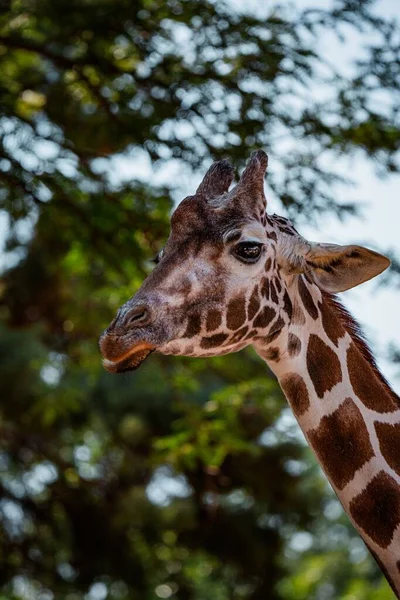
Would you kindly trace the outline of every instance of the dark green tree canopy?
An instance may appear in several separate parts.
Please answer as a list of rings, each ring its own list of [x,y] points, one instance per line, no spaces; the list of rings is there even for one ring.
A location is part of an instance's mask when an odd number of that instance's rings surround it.
[[[0,598],[24,600],[28,598],[77,600],[178,598],[182,600],[330,599],[387,600],[391,593],[323,481],[288,413],[280,391],[263,364],[251,351],[207,361],[156,357],[134,376],[117,378],[103,373],[97,346],[98,335],[117,309],[136,290],[168,233],[169,215],[180,181],[169,180],[164,187],[142,178],[121,179],[116,166],[121,158],[133,161],[144,152],[155,170],[176,160],[184,172],[204,171],[213,159],[227,157],[240,166],[253,149],[264,148],[271,157],[268,185],[290,214],[309,220],[323,211],[343,217],[356,207],[335,195],[335,184],[344,180],[334,166],[336,157],[359,152],[371,158],[371,167],[386,172],[398,171],[400,46],[398,24],[379,17],[379,5],[373,1],[335,0],[329,8],[302,10],[285,3],[263,7],[263,15],[235,11],[229,2],[185,0],[14,0],[0,3],[0,212],[8,222],[6,265],[0,279],[0,532]],[[335,56],[321,56],[317,43],[325,35],[362,40],[363,48],[350,70],[342,68]]]

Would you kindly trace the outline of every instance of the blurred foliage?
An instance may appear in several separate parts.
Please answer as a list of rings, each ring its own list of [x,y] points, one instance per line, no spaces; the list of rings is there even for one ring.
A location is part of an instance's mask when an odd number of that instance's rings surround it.
[[[227,155],[240,167],[252,148],[265,147],[272,156],[269,185],[289,212],[310,219],[323,210],[342,217],[356,207],[334,196],[334,184],[346,181],[332,166],[343,153],[360,152],[372,158],[380,172],[397,172],[396,153],[399,143],[399,28],[376,14],[373,1],[336,0],[331,9],[299,11],[290,6],[273,4],[264,16],[235,12],[228,2],[185,0],[12,0],[0,4],[0,209],[8,224],[6,264],[0,282],[0,443],[0,599],[85,600],[123,599],[240,600],[387,600],[393,596],[318,470],[270,373],[252,351],[203,361],[152,356],[135,375],[115,377],[104,373],[101,366],[96,340],[117,309],[138,287],[166,236],[173,194],[183,181],[155,185],[160,168],[177,162],[185,173],[204,169],[211,159]],[[366,42],[360,60],[346,74],[336,62],[317,55],[317,40],[325,36],[359,36]],[[121,160],[133,166],[145,156],[151,158],[154,178],[117,176]]]

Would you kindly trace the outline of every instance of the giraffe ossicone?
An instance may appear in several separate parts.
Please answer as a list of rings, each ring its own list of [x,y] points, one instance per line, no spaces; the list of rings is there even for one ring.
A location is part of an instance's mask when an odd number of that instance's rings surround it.
[[[313,243],[303,238],[286,218],[267,214],[263,183],[268,161],[266,154],[261,150],[252,154],[237,184],[231,189],[235,171],[228,161],[218,161],[211,166],[194,195],[184,198],[171,217],[171,232],[156,266],[137,293],[120,308],[116,317],[99,339],[105,369],[115,373],[136,369],[153,350],[165,354],[204,357],[235,352],[251,344],[275,373],[301,427],[346,511],[380,565],[396,593],[400,598],[400,401],[377,368],[371,353],[360,335],[356,324],[334,295],[375,277],[389,266],[390,261],[381,254],[360,246]]]

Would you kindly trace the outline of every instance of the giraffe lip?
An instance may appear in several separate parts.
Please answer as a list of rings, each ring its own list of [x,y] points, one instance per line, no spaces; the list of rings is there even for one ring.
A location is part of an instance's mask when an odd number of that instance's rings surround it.
[[[116,360],[110,360],[106,358],[103,358],[103,366],[108,372],[115,373],[119,373],[137,370],[142,363],[155,349],[155,347],[146,343],[138,343],[135,347],[131,349]]]

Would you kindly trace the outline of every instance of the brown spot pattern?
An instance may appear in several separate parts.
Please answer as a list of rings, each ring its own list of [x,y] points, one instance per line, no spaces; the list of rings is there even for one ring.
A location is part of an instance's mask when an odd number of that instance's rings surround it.
[[[253,323],[253,326],[259,328],[264,328],[268,326],[271,321],[272,321],[276,314],[275,310],[272,308],[267,306],[263,308],[263,309],[255,319]]]
[[[261,288],[262,295],[267,299],[269,299],[270,295],[270,283],[268,278],[263,278],[261,284],[262,287]]]
[[[267,343],[270,343],[276,339],[280,334],[282,329],[285,324],[285,323],[281,317],[278,317],[278,318],[271,329],[270,333],[268,335],[265,339]]]
[[[282,232],[288,235],[293,236],[295,235],[293,231],[287,227],[279,227]]]
[[[400,476],[400,424],[394,424],[375,422],[375,429],[379,442],[381,453],[391,468]]]
[[[275,241],[277,241],[277,234],[276,236],[275,232],[269,232],[268,235],[269,238]]]
[[[227,325],[229,329],[234,330],[238,329],[242,326],[246,319],[245,301],[245,297],[242,295],[231,300],[228,305],[227,314]]]
[[[290,356],[292,357],[296,356],[300,353],[301,349],[301,341],[295,334],[289,333],[288,340],[288,351]]]
[[[311,295],[306,285],[302,276],[298,277],[298,287],[300,296],[304,306],[307,311],[311,317],[315,320],[318,318],[318,310],[314,303]]]
[[[248,333],[243,339],[243,341],[253,338],[254,341],[257,337],[258,336],[255,336],[255,333],[253,329],[250,329]]]
[[[351,481],[358,470],[375,455],[370,440],[367,428],[361,413],[353,400],[347,398],[333,414],[323,417],[318,427],[308,433],[309,440],[327,474],[335,486],[341,490]]]
[[[268,349],[263,352],[263,355],[266,360],[277,361],[275,362],[279,361],[280,356],[280,352],[278,347],[273,347]]]
[[[270,284],[270,292],[271,300],[274,304],[278,304],[278,298],[273,281],[271,281]]]
[[[400,523],[400,487],[392,477],[383,471],[380,471],[370,482],[364,490],[350,502],[350,513],[357,525],[361,527],[372,540],[382,548],[386,548],[391,542],[394,531]]]
[[[207,331],[212,331],[218,328],[221,324],[222,320],[222,316],[220,312],[216,310],[210,310],[207,315],[206,322],[206,327]]]
[[[329,391],[338,383],[342,381],[342,375],[340,363],[338,358],[331,348],[316,335],[310,334],[306,358],[308,371],[318,397],[323,398],[324,394]]]
[[[355,393],[362,402],[369,408],[381,413],[392,412],[398,409],[398,405],[393,400],[389,392],[375,374],[366,360],[362,355],[353,342],[347,350],[347,363],[350,380]]]
[[[291,320],[293,311],[293,308],[292,303],[288,294],[287,290],[285,290],[285,291],[283,299],[284,304],[283,309],[288,315],[290,321]]]
[[[332,311],[327,304],[325,300],[321,303],[319,303],[319,307],[321,315],[322,324],[326,334],[331,341],[338,347],[338,340],[344,335],[345,331],[340,321],[337,317]]]
[[[265,267],[265,271],[268,272],[270,271],[272,263],[271,258],[269,258],[266,260]]]
[[[289,373],[280,380],[280,384],[286,397],[290,403],[295,415],[300,416],[307,411],[310,405],[308,390],[302,377],[295,373]]]
[[[189,314],[187,326],[183,336],[189,338],[193,337],[199,333],[201,329],[201,315],[198,313],[194,313],[190,315]]]
[[[273,342],[280,334],[280,330],[278,330],[268,335],[264,338],[265,342],[265,343],[269,344]]]
[[[200,346],[205,349],[210,348],[221,345],[228,337],[228,334],[222,333],[218,334],[216,334],[212,336],[203,338],[201,341]]]
[[[282,288],[282,286],[278,278],[275,278],[274,280],[276,288],[279,294],[281,292]]]
[[[245,325],[233,334],[232,339],[231,337],[230,342],[234,343],[240,341],[247,333],[249,329],[250,328],[246,325]]]
[[[248,310],[248,320],[252,320],[256,314],[260,306],[260,304],[258,292],[258,286],[256,285],[252,293],[249,301]]]

